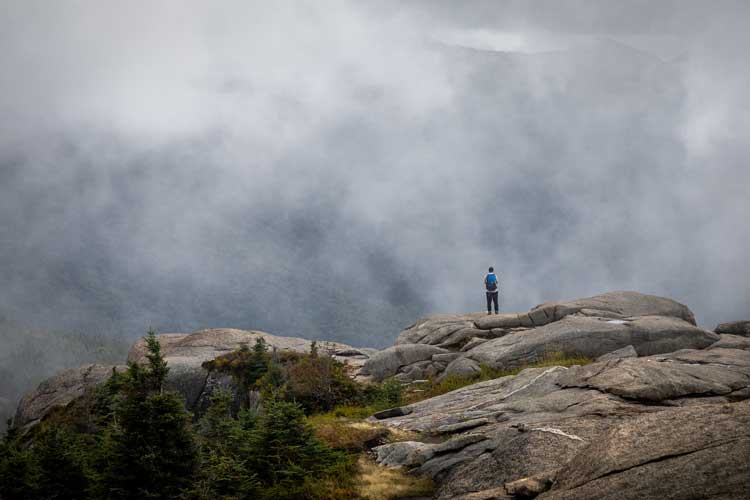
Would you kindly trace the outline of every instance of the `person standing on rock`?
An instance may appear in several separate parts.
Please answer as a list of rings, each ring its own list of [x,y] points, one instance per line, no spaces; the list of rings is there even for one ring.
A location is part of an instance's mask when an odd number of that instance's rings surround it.
[[[498,284],[498,279],[494,272],[494,268],[489,266],[489,271],[484,280],[486,291],[487,310],[489,315],[493,309],[491,307],[494,302],[494,308],[495,314],[498,314],[499,305],[498,304],[499,295]]]

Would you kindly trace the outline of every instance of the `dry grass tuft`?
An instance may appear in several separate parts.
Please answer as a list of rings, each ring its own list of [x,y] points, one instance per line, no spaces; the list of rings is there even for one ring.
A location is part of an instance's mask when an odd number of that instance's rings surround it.
[[[389,442],[409,440],[418,440],[419,434],[414,432],[390,428],[378,423],[373,423],[357,419],[351,419],[338,416],[332,412],[308,417],[308,421],[313,427],[318,438],[330,447],[351,452],[357,452],[367,450],[384,443]]]
[[[357,485],[357,491],[362,498],[369,500],[392,500],[419,497],[431,497],[436,489],[434,483],[428,478],[410,475],[401,469],[386,468],[378,465],[369,459],[361,458],[358,463],[360,474]]]
[[[389,432],[387,428],[365,422],[353,422],[340,419],[318,419],[312,418],[311,422],[315,430],[315,433],[318,438],[330,447],[351,452],[357,452],[366,450],[385,442]]]

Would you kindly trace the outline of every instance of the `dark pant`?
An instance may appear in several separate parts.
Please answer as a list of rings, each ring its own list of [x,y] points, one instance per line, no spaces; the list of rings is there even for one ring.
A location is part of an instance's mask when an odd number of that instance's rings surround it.
[[[497,291],[491,292],[487,291],[486,293],[487,305],[487,309],[488,313],[491,312],[491,307],[494,302],[494,309],[495,313],[498,313],[498,300],[499,292]]]

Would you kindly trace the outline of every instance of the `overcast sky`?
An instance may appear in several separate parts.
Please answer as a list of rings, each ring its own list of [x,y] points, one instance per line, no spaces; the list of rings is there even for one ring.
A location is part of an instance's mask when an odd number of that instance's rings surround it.
[[[525,310],[541,302],[625,289],[670,296],[689,305],[704,325],[750,317],[749,225],[750,79],[746,2],[646,1],[329,2],[65,1],[4,0],[0,24],[0,314],[46,330],[87,330],[136,337],[151,325],[165,332],[209,327],[237,327],[383,347],[419,315],[483,309],[482,277],[490,264],[500,272],[503,310]]]

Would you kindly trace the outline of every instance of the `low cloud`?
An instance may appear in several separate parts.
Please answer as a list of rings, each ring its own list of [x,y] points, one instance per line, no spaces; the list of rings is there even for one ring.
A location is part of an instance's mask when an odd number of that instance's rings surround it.
[[[457,12],[453,3],[365,4],[345,2],[252,3],[130,2],[126,5],[84,1],[56,4],[11,1],[2,22],[0,60],[0,260],[4,285],[0,307],[17,321],[51,331],[88,331],[135,338],[151,325],[165,332],[229,326],[382,347],[390,344],[400,329],[422,314],[482,309],[482,275],[489,264],[500,271],[504,310],[524,310],[544,300],[571,298],[617,289],[631,289],[670,296],[687,303],[705,325],[747,316],[750,293],[745,254],[750,242],[748,211],[748,69],[744,61],[746,7],[741,4],[719,4],[709,12],[698,3],[629,4],[580,2],[540,14],[510,1],[506,17],[495,1]],[[478,31],[502,38],[507,32],[542,45],[535,47],[486,47],[470,36],[458,45],[455,36]]]

